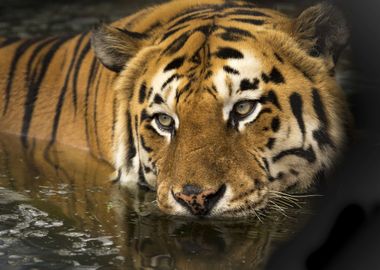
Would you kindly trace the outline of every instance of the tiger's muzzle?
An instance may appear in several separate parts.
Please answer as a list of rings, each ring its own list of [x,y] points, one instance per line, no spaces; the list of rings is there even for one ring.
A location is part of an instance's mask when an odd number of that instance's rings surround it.
[[[226,185],[223,184],[218,190],[209,189],[202,191],[199,187],[191,185],[185,185],[182,192],[174,193],[173,190],[171,191],[172,195],[176,201],[190,211],[192,215],[199,216],[205,216],[209,214],[212,209],[216,204],[223,196],[226,190]]]

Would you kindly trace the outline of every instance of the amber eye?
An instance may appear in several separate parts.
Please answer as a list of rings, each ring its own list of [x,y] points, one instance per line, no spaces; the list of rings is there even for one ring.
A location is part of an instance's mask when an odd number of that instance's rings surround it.
[[[251,114],[253,112],[257,105],[257,101],[247,100],[245,101],[243,101],[236,103],[233,109],[233,111],[236,116],[240,118],[244,118]]]
[[[164,130],[168,131],[172,130],[174,126],[174,122],[173,118],[166,114],[160,113],[161,114],[157,114],[155,118],[157,123],[159,127],[160,128]]]

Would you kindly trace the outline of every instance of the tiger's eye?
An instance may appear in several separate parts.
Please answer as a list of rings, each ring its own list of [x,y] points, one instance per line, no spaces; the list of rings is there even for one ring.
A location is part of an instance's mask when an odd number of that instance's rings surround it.
[[[160,125],[165,128],[171,128],[171,127],[173,124],[173,119],[169,116],[165,114],[160,114],[157,116],[157,120]]]
[[[256,102],[254,101],[243,101],[236,104],[234,110],[237,115],[241,117],[244,117],[248,115],[252,112],[256,105]]]

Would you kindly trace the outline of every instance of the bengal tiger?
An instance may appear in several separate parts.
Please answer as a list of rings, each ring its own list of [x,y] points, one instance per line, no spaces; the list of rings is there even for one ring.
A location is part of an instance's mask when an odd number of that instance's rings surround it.
[[[101,24],[91,31],[72,36],[24,39],[3,39],[0,45],[0,90],[0,131],[19,135],[24,148],[31,148],[37,139],[47,140],[47,153],[57,142],[88,150],[95,156],[112,164],[115,170],[115,180],[124,186],[132,187],[139,184],[156,191],[158,208],[170,215],[235,217],[250,216],[265,208],[273,197],[292,188],[305,192],[313,183],[316,175],[331,168],[344,146],[349,111],[345,97],[334,76],[335,67],[340,53],[347,43],[349,34],[342,13],[329,4],[324,3],[308,8],[294,18],[271,9],[261,8],[246,2],[221,0],[176,0],[143,10],[109,25]]]

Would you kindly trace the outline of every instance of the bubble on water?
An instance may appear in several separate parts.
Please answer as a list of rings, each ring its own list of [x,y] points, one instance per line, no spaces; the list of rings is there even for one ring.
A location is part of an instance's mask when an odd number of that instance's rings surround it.
[[[11,229],[10,231],[9,229],[9,234],[14,236],[18,236],[20,234],[20,230],[16,229]]]
[[[92,253],[96,256],[101,256],[118,255],[119,253],[119,249],[115,248],[103,247],[104,248],[96,249],[92,250]]]
[[[48,235],[48,231],[42,230],[38,230],[34,231],[27,232],[23,235],[26,237],[32,237],[39,238],[46,237]]]
[[[121,256],[117,256],[113,259],[116,261],[120,261],[124,262],[125,261],[125,257]]]
[[[63,235],[63,236],[75,238],[84,237],[84,236],[89,237],[89,235],[81,232],[61,232],[57,234],[62,235]]]
[[[18,207],[21,215],[27,220],[29,220],[38,217],[47,217],[48,215],[47,213],[36,208],[30,205],[22,204],[21,203]]]
[[[48,223],[42,220],[39,220],[35,222],[34,223],[33,225],[37,227],[49,227],[46,225],[50,225]]]
[[[101,236],[103,237],[91,238],[85,240],[86,242],[91,241],[96,241],[101,242],[102,246],[110,246],[114,244],[114,242],[110,239],[113,237],[109,236]]]
[[[22,256],[18,255],[9,255],[8,258],[12,260],[19,260],[23,258]]]
[[[85,248],[87,244],[85,243],[87,242],[74,242],[72,246],[72,247],[77,250],[80,249],[84,250],[82,249]]]
[[[0,215],[0,222],[8,221],[10,220],[14,220],[14,221],[18,220],[18,215],[14,214],[3,214],[5,215]]]
[[[64,256],[71,257],[69,256],[74,256],[78,255],[74,252],[70,250],[66,249],[61,249],[53,252],[57,254],[60,256]]]
[[[33,262],[36,263],[40,263],[45,262],[39,258],[35,257],[33,257]]]

